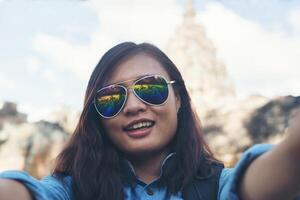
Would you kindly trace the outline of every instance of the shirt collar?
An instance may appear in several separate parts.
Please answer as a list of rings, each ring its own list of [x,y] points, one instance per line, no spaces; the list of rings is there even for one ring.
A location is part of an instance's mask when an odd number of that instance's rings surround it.
[[[132,182],[132,181],[137,179],[136,173],[134,168],[130,161],[129,161],[126,159],[124,159],[122,163],[121,169],[122,171],[122,175],[124,182]],[[164,159],[160,168],[160,175],[158,179],[162,176],[164,172],[167,167],[168,166],[169,166],[172,161],[176,157],[176,153],[175,152],[171,152],[173,153],[168,154]]]

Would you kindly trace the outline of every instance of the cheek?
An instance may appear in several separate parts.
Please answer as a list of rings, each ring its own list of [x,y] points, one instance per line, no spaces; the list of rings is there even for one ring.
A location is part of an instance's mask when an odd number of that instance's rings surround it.
[[[157,115],[159,116],[158,122],[159,121],[161,131],[165,132],[166,130],[168,134],[166,135],[170,136],[175,135],[175,134],[177,127],[177,113],[175,104],[174,104],[170,102],[170,104],[165,104]]]
[[[178,104],[177,100],[174,95],[172,92],[172,94],[169,98],[167,103],[166,114],[170,116],[168,118],[175,123],[177,122],[177,113],[178,107],[177,109],[178,105],[176,104]]]
[[[165,116],[168,118],[168,123],[172,132],[173,132],[174,135],[177,129],[177,120],[178,122],[177,115],[177,107],[174,95],[172,99],[169,100],[172,100],[170,105],[169,106],[168,111],[165,113],[169,116]]]

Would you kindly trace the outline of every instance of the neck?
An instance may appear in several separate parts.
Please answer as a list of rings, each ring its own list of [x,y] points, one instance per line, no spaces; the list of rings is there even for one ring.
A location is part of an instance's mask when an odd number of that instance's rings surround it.
[[[149,183],[160,176],[162,163],[163,161],[169,153],[169,151],[163,151],[163,152],[152,155],[151,155],[132,157],[129,160],[133,166],[137,177],[142,181],[147,184]]]

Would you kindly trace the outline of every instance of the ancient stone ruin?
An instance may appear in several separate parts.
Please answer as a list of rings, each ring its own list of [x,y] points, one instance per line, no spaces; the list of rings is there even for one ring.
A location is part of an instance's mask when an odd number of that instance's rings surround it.
[[[44,176],[50,172],[53,166],[56,157],[69,137],[69,133],[65,132],[63,127],[60,126],[59,123],[54,122],[42,121],[31,123],[27,122],[25,114],[18,112],[16,104],[9,102],[10,103],[5,103],[0,111],[1,120],[0,139],[0,171],[10,169],[23,170],[27,171],[36,177],[40,177]]]
[[[169,41],[166,48],[166,52],[171,58],[179,69],[185,81],[185,83],[192,97],[193,103],[198,113],[202,116],[211,108],[221,107],[231,101],[235,98],[235,91],[233,83],[227,73],[225,65],[217,58],[216,49],[212,41],[208,38],[202,25],[196,21],[196,13],[192,5],[192,1],[188,1],[184,16],[183,22],[177,29],[174,36]]]
[[[256,143],[266,142],[275,144],[283,139],[285,130],[292,115],[299,107],[299,97],[277,97],[271,100],[262,96],[253,95],[243,100],[238,100],[235,95],[235,88],[227,72],[226,66],[217,57],[216,49],[212,41],[208,38],[202,25],[196,19],[196,14],[191,0],[189,0],[185,10],[183,22],[177,29],[174,35],[167,44],[166,51],[171,58],[182,73],[185,83],[189,90],[195,110],[200,116],[205,133],[210,145],[217,156],[229,166],[233,165],[245,149]]]

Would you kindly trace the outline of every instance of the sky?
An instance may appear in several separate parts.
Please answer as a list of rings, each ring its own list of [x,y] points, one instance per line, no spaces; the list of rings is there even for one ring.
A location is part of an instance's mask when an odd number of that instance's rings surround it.
[[[36,121],[60,105],[65,105],[78,110],[82,108],[84,94],[90,74],[106,50],[123,41],[150,42],[163,49],[182,22],[186,0],[48,0],[0,0],[0,102],[12,101],[17,103],[19,110],[29,114],[29,120]],[[300,95],[300,1],[294,0],[194,0],[194,7],[197,13],[196,21],[204,27],[208,37],[212,40],[217,50],[217,57],[226,65],[228,73],[234,84],[239,98],[243,98],[253,94],[259,94],[270,98],[282,95]]]

